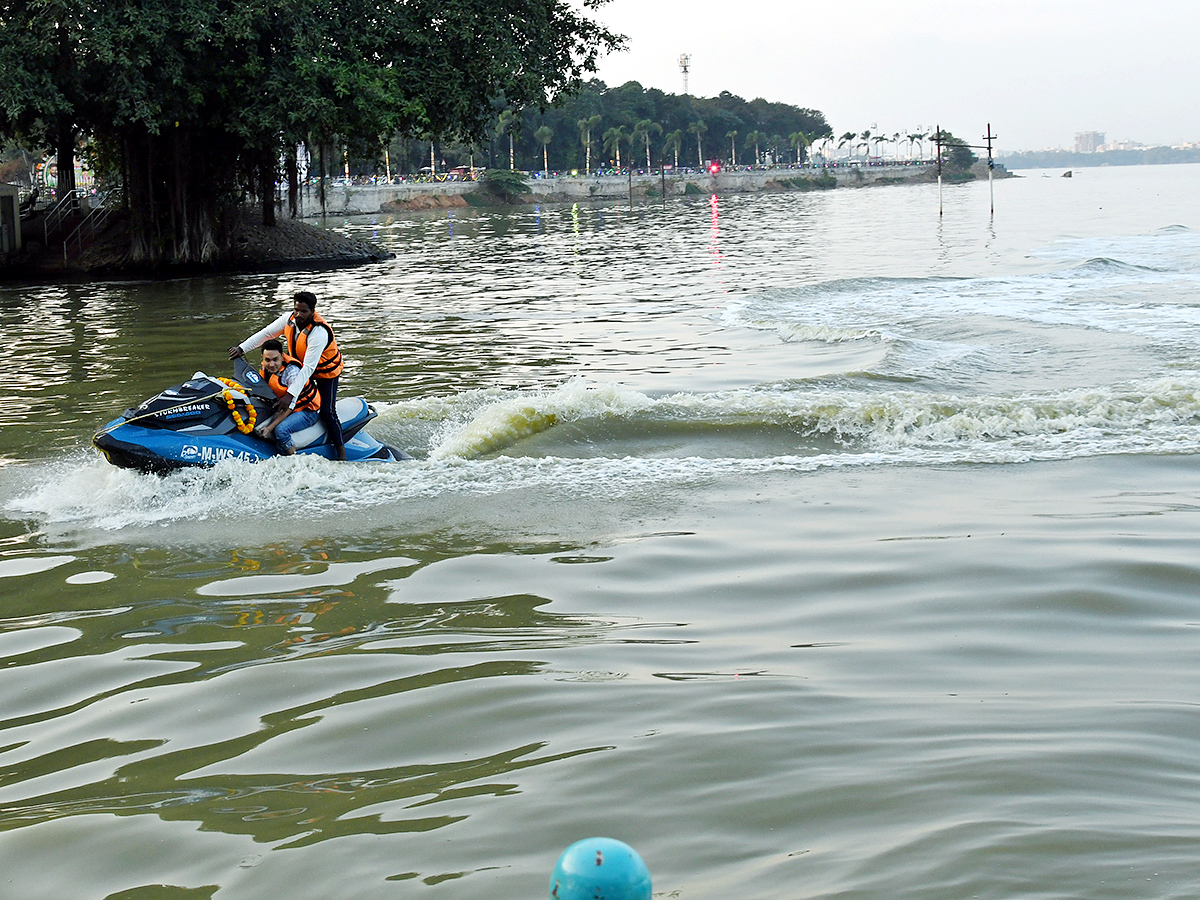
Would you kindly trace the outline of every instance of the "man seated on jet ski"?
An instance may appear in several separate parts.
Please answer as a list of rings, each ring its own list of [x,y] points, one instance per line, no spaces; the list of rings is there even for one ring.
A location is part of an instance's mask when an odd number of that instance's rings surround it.
[[[255,433],[265,439],[275,439],[283,455],[292,455],[297,452],[291,435],[316,423],[319,419],[320,398],[314,382],[310,379],[295,393],[290,390],[302,375],[302,366],[299,360],[285,355],[281,341],[270,339],[262,344],[262,363],[260,372],[264,380],[276,395],[275,412],[267,422],[255,429]]]

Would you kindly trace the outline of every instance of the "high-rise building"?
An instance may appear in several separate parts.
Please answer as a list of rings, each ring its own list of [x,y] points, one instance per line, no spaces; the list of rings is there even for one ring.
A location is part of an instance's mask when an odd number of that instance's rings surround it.
[[[1097,151],[1105,142],[1105,133],[1101,132],[1083,132],[1075,134],[1075,152],[1092,153]]]

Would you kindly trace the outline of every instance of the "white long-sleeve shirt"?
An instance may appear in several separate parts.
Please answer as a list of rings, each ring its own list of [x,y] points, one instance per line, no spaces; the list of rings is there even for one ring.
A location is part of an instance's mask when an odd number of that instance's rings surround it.
[[[305,356],[301,362],[300,373],[288,387],[288,393],[291,397],[289,408],[294,408],[298,396],[311,377],[317,366],[321,356],[328,344],[328,331],[324,328],[314,328],[308,333]],[[266,340],[283,335],[292,313],[286,311],[282,316],[238,345],[245,352],[260,347]]]

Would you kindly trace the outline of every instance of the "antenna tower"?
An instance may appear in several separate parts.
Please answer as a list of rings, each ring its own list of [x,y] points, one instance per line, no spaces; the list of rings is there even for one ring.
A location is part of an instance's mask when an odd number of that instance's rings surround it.
[[[683,94],[688,95],[688,76],[690,68],[690,62],[691,56],[685,53],[680,55],[678,62],[682,76],[683,88]]]

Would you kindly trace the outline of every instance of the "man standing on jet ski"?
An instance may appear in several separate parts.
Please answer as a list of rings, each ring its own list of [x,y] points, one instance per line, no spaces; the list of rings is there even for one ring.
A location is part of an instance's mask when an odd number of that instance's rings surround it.
[[[336,459],[346,460],[343,436],[336,410],[338,378],[343,370],[343,362],[332,328],[320,314],[316,313],[317,299],[313,292],[301,291],[293,296],[293,312],[283,314],[280,318],[245,340],[229,349],[229,359],[236,359],[272,338],[283,336],[286,354],[302,362],[300,373],[287,387],[287,394],[276,401],[288,410],[294,409],[298,398],[311,378],[320,398],[319,416],[324,425]]]

